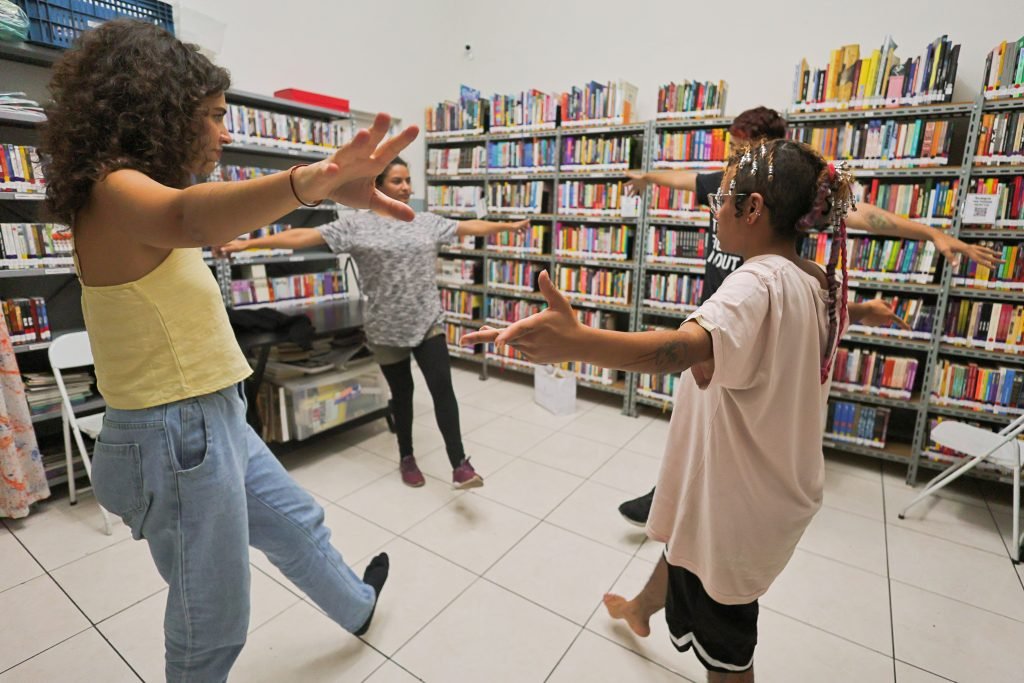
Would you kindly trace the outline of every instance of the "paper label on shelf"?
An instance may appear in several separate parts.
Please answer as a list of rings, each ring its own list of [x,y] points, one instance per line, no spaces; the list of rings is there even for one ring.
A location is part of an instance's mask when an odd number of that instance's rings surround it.
[[[621,200],[621,216],[624,218],[631,218],[639,216],[640,195],[632,195],[634,196],[622,197]]]
[[[998,208],[999,196],[994,194],[988,194],[968,193],[965,200],[962,217],[962,221],[964,225],[992,224],[996,221]]]

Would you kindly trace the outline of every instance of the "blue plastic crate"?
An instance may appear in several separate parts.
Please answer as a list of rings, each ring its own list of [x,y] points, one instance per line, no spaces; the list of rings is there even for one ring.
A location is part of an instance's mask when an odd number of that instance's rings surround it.
[[[82,32],[98,26],[107,20],[126,17],[140,20],[159,26],[174,34],[173,13],[171,5],[157,0],[14,0],[15,4],[24,9],[30,20],[28,42],[59,48],[68,48]]]

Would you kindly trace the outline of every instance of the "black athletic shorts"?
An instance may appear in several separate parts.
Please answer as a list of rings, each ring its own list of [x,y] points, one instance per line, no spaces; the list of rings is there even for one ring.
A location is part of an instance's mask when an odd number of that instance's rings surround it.
[[[717,602],[708,595],[698,577],[686,569],[668,564],[669,584],[666,598],[665,615],[673,644],[682,653],[693,647],[695,655],[708,670],[724,673],[746,672],[752,665],[757,638],[757,621],[759,609],[757,601],[739,605],[725,605]]]

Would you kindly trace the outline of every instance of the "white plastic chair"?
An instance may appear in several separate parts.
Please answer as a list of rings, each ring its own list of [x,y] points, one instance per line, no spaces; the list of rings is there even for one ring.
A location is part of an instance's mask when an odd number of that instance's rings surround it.
[[[1013,510],[1012,529],[1014,546],[1011,551],[1013,562],[1020,564],[1022,554],[1022,539],[1019,528],[1020,506],[1020,486],[1021,470],[1024,465],[1024,448],[1018,438],[1024,431],[1024,414],[998,433],[955,421],[941,421],[931,432],[931,439],[941,445],[963,453],[969,457],[960,462],[955,463],[929,482],[922,492],[898,514],[902,520],[909,509],[983,462],[998,465],[1013,471]]]
[[[92,481],[91,461],[82,436],[83,433],[95,440],[101,431],[104,412],[81,417],[76,416],[60,371],[94,365],[93,357],[87,332],[74,332],[57,337],[52,343],[48,350],[49,359],[62,401],[62,419],[70,502],[73,506],[77,501],[71,440],[72,434],[91,485]],[[112,535],[111,516],[101,505],[100,508],[104,522],[104,530],[107,535]]]

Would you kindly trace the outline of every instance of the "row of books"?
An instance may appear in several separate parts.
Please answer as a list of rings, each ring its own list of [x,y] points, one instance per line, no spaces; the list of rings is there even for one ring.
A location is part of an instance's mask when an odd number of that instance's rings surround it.
[[[558,187],[557,205],[560,213],[598,213],[610,215],[620,215],[622,212],[625,181],[611,181],[607,182],[578,180],[560,183]]]
[[[268,303],[285,300],[303,299],[348,293],[348,281],[344,273],[337,271],[329,271],[280,277],[266,277],[264,266],[249,266],[251,277],[247,279],[240,279],[231,281],[231,298],[233,305],[238,306],[261,303]]]
[[[337,148],[346,143],[351,136],[351,127],[347,121],[328,121],[269,111],[238,104],[229,104],[227,113],[224,120],[226,128],[237,142],[246,142],[256,144],[270,144],[276,146],[288,146],[315,151]]]
[[[597,122],[605,124],[627,124],[631,122],[633,112],[636,108],[637,87],[627,82],[620,80],[602,84],[594,81],[580,87],[572,86],[568,92],[562,93],[560,100],[562,126]]]
[[[955,286],[1010,290],[1024,290],[1024,245],[1018,242],[1008,243],[993,241],[979,241],[978,244],[989,247],[998,253],[1002,261],[993,268],[989,268],[969,259],[962,259],[959,265],[954,271],[952,282]]]
[[[857,278],[926,283],[933,282],[939,255],[932,242],[870,237],[851,237],[846,240],[847,266],[851,278]],[[800,255],[823,265],[829,262],[831,250],[835,248],[833,236],[822,233],[805,236],[802,241]]]
[[[627,136],[604,137],[586,136],[566,136],[562,140],[560,167],[566,170],[584,170],[588,169],[611,170],[624,170],[630,168],[632,152],[636,147],[634,138]]]
[[[450,352],[460,355],[472,355],[476,352],[472,347],[462,346],[461,341],[462,337],[469,333],[474,332],[474,328],[467,327],[458,323],[448,321],[444,323],[446,341]]]
[[[953,126],[950,121],[918,119],[912,120],[876,119],[865,121],[850,121],[828,125],[796,125],[787,128],[787,138],[806,143],[828,159],[841,159],[856,167],[911,167],[947,164],[953,136]]]
[[[836,400],[830,400],[828,404],[825,434],[826,440],[833,440],[881,449],[886,446],[887,429],[891,412],[890,408]]]
[[[487,282],[489,286],[529,292],[534,290],[533,284],[542,267],[529,261],[496,259],[487,261]]]
[[[589,382],[605,385],[613,384],[619,377],[620,371],[588,363],[579,361],[561,364],[562,368],[573,373],[580,379]],[[614,330],[618,329],[618,320],[615,315],[606,311],[591,309],[577,309],[575,313],[579,322],[591,328],[599,329]]]
[[[672,273],[649,273],[644,303],[651,306],[678,309],[690,308],[698,306],[701,300],[704,280],[702,276]]]
[[[683,230],[652,225],[648,229],[646,236],[646,254],[649,261],[655,262],[702,265],[706,252],[706,233],[705,229],[691,230]]]
[[[486,322],[495,325],[506,325],[517,321],[539,312],[546,308],[546,304],[523,299],[509,299],[498,297],[489,297],[486,316]]]
[[[630,258],[632,251],[633,228],[625,225],[593,227],[589,226],[569,227],[560,224],[555,239],[555,255],[582,258],[595,258],[621,260],[626,260]]]
[[[498,213],[543,213],[547,185],[542,181],[532,181],[524,183],[492,182],[487,185],[488,211]]]
[[[575,295],[584,298],[607,303],[624,304],[629,303],[632,272],[625,270],[602,269],[585,266],[574,267],[558,265],[555,272],[554,283],[558,289],[571,296]]]
[[[452,284],[472,284],[477,282],[476,275],[476,271],[479,261],[467,259],[438,258],[436,261],[436,277],[438,282]]]
[[[516,170],[527,170],[541,172],[554,171],[556,163],[557,143],[556,139],[548,137],[535,139],[501,141],[491,142],[487,145],[486,162],[489,168],[493,169]]]
[[[670,373],[661,375],[641,374],[639,377],[637,391],[641,396],[657,400],[671,401],[674,400],[677,384],[679,380],[679,375]]]
[[[478,207],[484,206],[483,188],[479,186],[467,185],[427,185],[427,203],[429,211],[440,210],[471,212],[476,211]]]
[[[1011,179],[990,177],[974,179],[969,186],[970,191],[976,193],[997,195],[996,227],[1009,221],[1013,221],[1020,225],[1024,225],[1024,175],[1019,175]]]
[[[25,396],[31,415],[36,417],[60,414],[62,409],[62,399],[54,374],[47,372],[27,372],[22,375],[25,391]],[[94,395],[93,386],[95,381],[91,373],[85,370],[62,371],[62,379],[72,407],[83,404]]]
[[[479,144],[479,146],[470,146],[443,148],[428,148],[427,153],[428,174],[485,173],[488,165],[487,148]]]
[[[872,51],[869,57],[861,58],[859,44],[845,45],[831,52],[829,62],[824,68],[811,69],[805,59],[797,66],[792,95],[795,110],[809,110],[845,106],[854,107],[911,105],[950,101],[955,81],[960,45],[954,45],[945,34],[926,46],[924,54],[912,59],[901,60],[895,53],[896,45],[891,37],[887,37],[880,48]]]
[[[849,331],[863,334],[902,337],[912,339],[920,339],[929,340],[932,334],[936,310],[935,302],[928,303],[923,297],[905,297],[895,296],[889,299],[880,292],[870,294],[856,290],[850,290],[849,295],[851,301],[862,303],[880,299],[885,299],[888,305],[892,308],[894,315],[905,322],[911,328],[907,330],[894,326],[885,327],[858,325],[850,325]]]
[[[673,166],[706,167],[723,165],[728,153],[730,136],[727,128],[714,128],[675,132],[661,131],[656,135],[654,162],[656,168]]]
[[[281,169],[223,164],[220,164],[214,168],[207,180],[212,182],[221,181],[233,181],[248,180],[274,174],[281,172]]]
[[[460,97],[458,102],[445,101],[425,110],[425,130],[429,132],[456,131],[483,131],[487,121],[488,101],[481,98],[478,91],[463,85],[460,89]]]
[[[544,253],[549,229],[547,225],[539,224],[532,224],[528,230],[507,231],[489,235],[486,240],[487,249],[494,251],[522,254],[530,254],[539,255]]]
[[[706,197],[697,198],[696,192],[675,189],[664,186],[652,185],[650,189],[650,202],[648,206],[648,212],[654,216],[666,216],[697,219],[702,220],[708,220],[711,212],[704,205]]]
[[[39,156],[35,147],[11,144],[0,144],[0,191],[6,191],[24,193],[45,193],[45,177]]]
[[[483,298],[480,294],[466,291],[441,288],[440,293],[442,308],[449,316],[462,319],[475,319],[479,313]]]
[[[65,225],[49,223],[0,223],[0,253],[3,257],[3,268],[45,265],[67,265],[71,263],[73,248],[71,231]]]
[[[1003,41],[987,54],[983,72],[983,82],[986,95],[1001,96],[1024,93],[1024,36],[1015,41]]]
[[[1004,367],[987,367],[972,363],[965,363],[942,358],[934,378],[932,393],[932,401],[939,404],[1007,413],[1024,413],[1024,399],[1021,389],[1024,384],[1024,370]]]
[[[556,96],[533,89],[509,95],[494,94],[491,98],[491,117],[490,132],[514,131],[522,129],[533,130],[553,129],[557,125],[559,100]]]
[[[841,347],[837,350],[833,375],[833,387],[842,390],[868,393],[892,398],[903,399],[911,399],[918,368],[918,359],[911,357],[892,356],[878,351]]]
[[[857,199],[901,216],[917,220],[935,218],[952,219],[960,183],[958,179],[953,181],[928,179],[923,181],[906,183],[881,182],[876,178],[866,185],[856,184]]]
[[[1024,163],[1024,115],[1020,110],[982,113],[978,141],[974,161],[979,164]]]
[[[960,299],[952,299],[947,308],[942,340],[946,342],[973,347],[1017,353],[1024,353],[1024,305],[1019,304]]]
[[[681,118],[689,118],[694,115],[713,116],[723,116],[728,88],[726,81],[712,81],[702,82],[685,80],[679,84],[672,82],[659,87],[657,103],[657,120],[669,120]]]
[[[11,298],[1,300],[2,308],[12,344],[25,344],[46,341],[51,339],[50,325],[45,300],[41,297]]]

